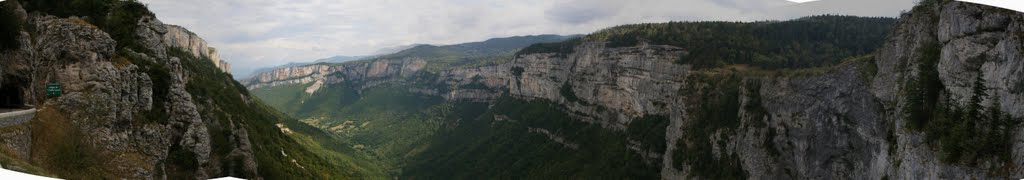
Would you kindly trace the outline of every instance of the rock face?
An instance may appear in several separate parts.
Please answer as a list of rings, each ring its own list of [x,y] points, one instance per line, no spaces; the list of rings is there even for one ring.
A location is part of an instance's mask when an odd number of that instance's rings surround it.
[[[230,73],[230,65],[227,61],[223,60],[219,60],[216,65],[220,70],[226,73]]]
[[[740,167],[755,179],[919,179],[946,179],[997,178],[983,168],[942,163],[937,147],[927,144],[923,133],[906,129],[906,115],[900,110],[907,103],[902,90],[916,75],[917,60],[924,56],[917,50],[931,43],[938,43],[942,49],[936,68],[946,91],[958,106],[968,103],[976,77],[980,74],[989,96],[983,99],[983,106],[989,107],[994,105],[1014,118],[1024,118],[1024,16],[1020,13],[968,3],[941,1],[935,5],[921,6],[902,17],[883,47],[870,58],[851,61],[811,75],[779,75],[743,76],[740,86],[739,126],[712,133],[715,155],[735,154],[740,160]],[[512,62],[497,65],[451,70],[436,74],[436,78],[414,78],[426,62],[411,60],[391,60],[284,68],[261,74],[243,84],[250,88],[317,82],[314,89],[322,88],[322,84],[363,82],[364,88],[385,82],[441,84],[446,86],[416,89],[411,91],[454,99],[467,99],[486,102],[506,92],[511,96],[524,99],[542,99],[562,105],[576,119],[601,125],[610,130],[623,130],[635,119],[649,115],[669,116],[665,142],[669,146],[662,152],[651,152],[638,146],[632,148],[644,156],[660,160],[661,176],[670,180],[691,177],[690,164],[679,164],[672,159],[679,151],[678,142],[690,142],[687,131],[697,120],[693,109],[707,104],[693,90],[710,84],[693,77],[718,74],[714,71],[693,71],[690,66],[673,63],[686,50],[675,47],[641,43],[635,47],[606,48],[603,43],[588,42],[575,47],[571,54],[544,53],[519,55]],[[1006,177],[1024,177],[1024,132],[1012,136],[1012,167]],[[558,143],[576,141],[561,138]]]
[[[510,94],[518,97],[546,99],[566,106],[570,111],[583,114],[580,118],[585,121],[599,123],[606,127],[617,129],[624,129],[631,119],[641,117],[648,114],[667,114],[666,105],[671,104],[671,100],[685,83],[685,76],[689,70],[689,66],[673,63],[685,52],[678,47],[643,44],[635,47],[615,48],[605,48],[603,43],[585,43],[575,48],[575,52],[563,58],[553,53],[531,54],[518,57],[511,63],[509,83]],[[612,111],[604,111],[600,109],[608,109]]]
[[[57,162],[52,155],[62,150],[49,145],[83,142],[79,150],[95,157],[95,167],[106,177],[136,179],[161,179],[178,172],[195,172],[187,175],[197,179],[203,179],[230,175],[235,176],[257,178],[257,170],[252,148],[245,128],[231,126],[227,131],[232,143],[219,145],[211,141],[211,119],[200,116],[198,104],[187,90],[190,74],[183,70],[181,59],[167,55],[166,49],[170,47],[185,48],[196,56],[209,57],[226,72],[228,67],[204,41],[183,28],[163,24],[151,16],[139,20],[138,40],[154,52],[146,54],[128,51],[127,55],[140,61],[158,64],[167,68],[166,88],[157,86],[157,79],[138,66],[128,61],[124,55],[116,55],[116,42],[106,33],[83,20],[75,18],[61,18],[35,13],[25,18],[33,32],[23,32],[19,38],[23,40],[20,49],[0,53],[3,77],[11,81],[24,82],[24,99],[37,107],[42,115],[33,120],[32,131],[54,128],[41,133],[16,133],[17,137],[37,135],[41,137],[10,139],[24,145],[23,139],[31,140],[31,155],[21,156],[26,160],[37,162],[44,166],[61,167],[47,162]],[[44,89],[45,83],[60,82],[64,95],[57,97],[45,97],[45,92],[32,90]],[[196,169],[191,171],[176,170],[170,156],[196,162]],[[231,151],[229,157],[211,156],[214,145]],[[152,111],[162,111],[168,119],[166,123],[145,116]],[[238,172],[224,172],[222,167],[238,166]],[[183,155],[174,155],[173,152],[188,152]],[[155,101],[155,97],[167,101]],[[70,140],[57,138],[75,138]]]
[[[872,84],[872,93],[889,108],[896,108],[907,103],[900,96],[897,88],[915,76],[912,72],[918,71],[914,59],[926,56],[914,50],[930,43],[941,44],[941,54],[936,68],[944,89],[954,104],[968,104],[973,92],[972,87],[976,78],[980,75],[988,97],[983,97],[982,104],[985,108],[999,103],[999,109],[1015,118],[1024,117],[1024,90],[1024,57],[1022,53],[1024,38],[1024,16],[1020,13],[998,8],[967,3],[952,2],[918,8],[922,10],[905,16],[887,44],[879,51],[878,72]],[[942,164],[937,153],[923,143],[924,135],[916,132],[896,131],[896,139],[898,147],[892,158],[891,175],[902,178],[989,178],[985,172],[976,168]],[[1018,165],[1011,169],[1010,177],[1024,176],[1024,169],[1020,166],[1024,161],[1024,135],[1019,127],[1012,139],[1012,163]],[[898,128],[905,123],[898,113],[890,111],[886,119],[895,123]]]
[[[507,80],[508,66],[489,66],[446,71],[436,74],[424,74],[423,69],[427,62],[421,59],[413,58],[388,59],[347,63],[336,65],[319,64],[295,67],[278,68],[271,71],[257,74],[252,78],[240,82],[250,89],[296,84],[307,84],[306,93],[313,93],[326,85],[344,83],[351,85],[360,91],[388,83],[424,83],[444,87],[454,87],[476,85],[472,88],[441,88],[411,89],[416,92],[444,97],[449,100],[460,99],[483,101],[496,98],[502,92],[494,88],[505,87]]]
[[[194,33],[182,27],[175,25],[164,25],[163,29],[166,29],[166,33],[163,34],[163,42],[165,46],[169,47],[182,48],[189,52],[191,52],[196,58],[207,57],[220,69],[225,72],[229,72],[230,68],[226,61],[221,60],[219,54],[215,48],[208,46],[207,42]],[[159,22],[159,21],[154,18],[154,21]]]

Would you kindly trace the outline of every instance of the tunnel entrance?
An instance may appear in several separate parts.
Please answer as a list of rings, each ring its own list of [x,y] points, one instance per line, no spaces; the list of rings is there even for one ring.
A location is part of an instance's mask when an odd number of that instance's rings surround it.
[[[23,94],[24,87],[28,86],[28,82],[22,82],[15,78],[5,78],[0,87],[0,108],[5,109],[23,108],[26,102],[23,98],[24,92]]]

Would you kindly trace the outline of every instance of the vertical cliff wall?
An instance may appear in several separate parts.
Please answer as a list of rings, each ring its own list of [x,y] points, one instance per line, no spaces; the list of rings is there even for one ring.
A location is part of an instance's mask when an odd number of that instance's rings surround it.
[[[0,134],[9,138],[0,152],[17,161],[45,170],[46,174],[66,178],[105,179],[204,179],[228,176],[256,179],[309,179],[333,177],[343,178],[356,176],[358,168],[327,160],[296,141],[291,135],[304,137],[317,135],[315,131],[295,131],[287,135],[280,129],[303,128],[277,112],[270,109],[248,94],[245,88],[230,78],[227,65],[201,38],[183,28],[161,23],[140,3],[132,1],[110,1],[113,5],[107,24],[99,26],[92,24],[90,19],[72,16],[64,18],[50,15],[46,11],[37,10],[17,19],[26,26],[16,38],[21,42],[17,49],[0,51],[0,76],[5,88],[19,88],[22,94],[2,94],[6,97],[15,96],[38,109],[38,115],[22,126],[0,129]],[[61,84],[61,96],[46,96],[45,86],[50,83]],[[6,5],[14,4],[18,11],[23,12],[17,1],[0,2]],[[53,11],[71,11],[66,8]]]
[[[1014,119],[1024,117],[1022,103],[1024,96],[1021,91],[1024,69],[1021,51],[1024,17],[1021,13],[993,7],[969,3],[941,1],[917,7],[911,14],[906,14],[885,47],[878,52],[878,72],[871,87],[874,95],[889,109],[901,109],[915,105],[907,99],[907,89],[915,82],[930,76],[941,84],[939,100],[951,105],[966,107],[976,104],[982,108],[995,109],[1008,114]],[[1014,128],[1010,137],[1009,166],[1005,166],[1004,161],[987,159],[973,165],[943,163],[941,159],[947,153],[939,151],[926,133],[912,130],[907,114],[892,110],[887,119],[894,122],[896,137],[891,143],[896,145],[893,154],[890,172],[898,177],[961,178],[992,177],[990,172],[1003,172],[1006,177],[1023,177],[1024,169],[1019,168],[1024,162],[1023,139],[1020,127]],[[923,51],[930,46],[937,46],[938,50],[933,52]],[[933,71],[938,73],[930,75],[921,71]],[[969,119],[981,122],[979,118]]]
[[[331,65],[318,65],[281,69],[261,74],[243,84],[250,88],[263,88],[300,83],[312,94],[325,83],[359,83],[364,89],[380,83],[408,84],[412,92],[445,97],[450,100],[468,99],[480,102],[492,102],[503,94],[522,100],[538,100],[551,103],[572,120],[599,126],[609,132],[633,133],[630,127],[651,122],[659,132],[664,128],[664,139],[651,141],[627,136],[628,148],[639,155],[638,161],[648,162],[664,179],[706,178],[801,179],[985,179],[1024,176],[1024,133],[1019,125],[997,123],[1019,121],[1024,117],[1024,53],[1024,15],[1018,12],[975,4],[942,0],[924,2],[900,18],[881,48],[870,54],[845,60],[840,64],[800,69],[767,70],[735,64],[714,68],[697,69],[678,60],[695,50],[637,40],[637,45],[611,46],[606,42],[587,41],[556,52],[518,54],[513,61],[498,65],[450,70],[435,74],[419,71],[425,62],[385,60]],[[538,133],[561,145],[571,142],[574,151],[585,152],[588,145],[613,143],[563,137],[557,131],[530,127],[525,133]],[[487,119],[504,122],[529,122],[523,119],[510,119],[508,115],[494,114]],[[664,117],[668,122],[660,125],[651,117]],[[987,141],[983,146],[970,146],[973,141]],[[966,115],[941,111],[935,109],[953,109]],[[980,115],[982,111],[998,115]]]
[[[182,27],[175,25],[163,25],[163,27],[153,26],[149,27],[153,32],[162,33],[162,39],[161,39],[164,46],[168,47],[185,49],[186,51],[191,53],[195,58],[200,58],[207,57],[220,69],[224,72],[230,73],[230,67],[228,63],[222,60],[219,54],[215,48],[208,46],[206,41],[194,33]],[[158,25],[162,24],[157,19],[153,18],[154,25]]]

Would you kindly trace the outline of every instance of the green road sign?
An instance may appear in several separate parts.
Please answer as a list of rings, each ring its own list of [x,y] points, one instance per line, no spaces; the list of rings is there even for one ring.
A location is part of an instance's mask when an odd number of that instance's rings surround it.
[[[46,92],[47,96],[52,97],[59,96],[62,94],[62,90],[60,84],[55,82],[51,82],[53,83],[48,83],[46,86]]]

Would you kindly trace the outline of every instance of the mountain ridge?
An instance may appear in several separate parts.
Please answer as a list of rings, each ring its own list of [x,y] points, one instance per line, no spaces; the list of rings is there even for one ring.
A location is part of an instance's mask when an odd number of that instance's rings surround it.
[[[384,152],[415,155],[396,162],[406,178],[468,179],[474,177],[550,178],[595,177],[611,178],[641,177],[671,179],[848,179],[855,178],[888,179],[920,178],[935,179],[1004,178],[1022,176],[1020,135],[1021,102],[1022,42],[1022,13],[955,1],[929,0],[902,15],[891,29],[884,29],[876,51],[854,53],[833,62],[832,57],[809,59],[826,63],[794,68],[773,68],[742,61],[745,57],[713,59],[703,68],[681,58],[694,54],[694,49],[665,44],[686,42],[679,34],[659,35],[655,25],[627,26],[611,33],[523,49],[508,62],[435,71],[425,71],[430,62],[416,59],[390,59],[331,66],[325,64],[296,76],[306,80],[266,81],[261,84],[245,83],[256,92],[262,93],[286,86],[297,89],[295,99],[279,99],[269,103],[332,133],[352,136],[354,142],[373,148],[373,139],[361,139],[360,133],[406,136],[408,132],[391,129],[378,129],[373,124],[417,123],[417,118],[407,121],[357,109],[370,104],[385,90],[442,98],[447,100],[414,112],[434,112],[432,107],[456,109],[442,112],[449,115],[427,120],[420,136],[434,136],[431,141],[406,144],[426,149],[397,150],[390,148]],[[740,43],[738,52],[773,52],[765,49],[746,49]],[[305,100],[328,99],[341,96],[342,103]],[[462,172],[455,174],[439,172],[442,168]],[[346,109],[342,114],[329,113],[336,108]]]
[[[177,26],[163,24],[142,4],[136,1],[104,0],[72,1],[6,1],[0,3],[5,12],[16,12],[15,16],[2,24],[17,24],[13,38],[19,42],[15,48],[0,50],[0,86],[4,101],[14,100],[39,109],[35,117],[27,123],[4,128],[0,132],[3,136],[26,141],[3,141],[0,146],[4,163],[12,161],[26,169],[61,178],[114,179],[120,178],[139,179],[169,178],[180,179],[204,179],[229,176],[256,179],[321,179],[372,176],[377,171],[373,164],[356,163],[344,148],[329,148],[308,141],[310,137],[331,137],[289,118],[265,105],[234,80],[217,58],[217,53],[200,38]],[[48,95],[42,90],[49,84],[59,84],[60,96]]]

